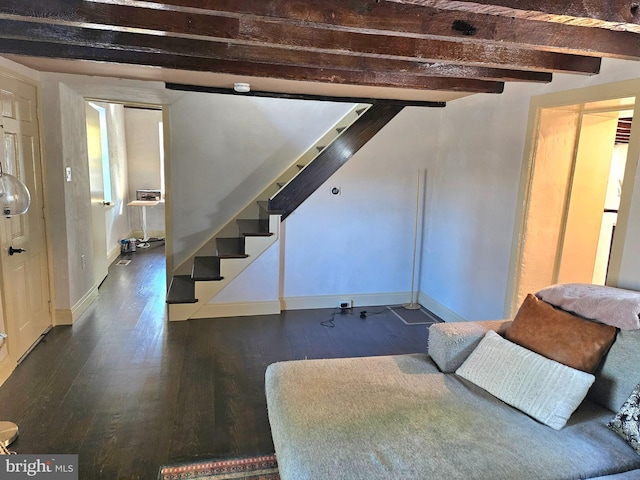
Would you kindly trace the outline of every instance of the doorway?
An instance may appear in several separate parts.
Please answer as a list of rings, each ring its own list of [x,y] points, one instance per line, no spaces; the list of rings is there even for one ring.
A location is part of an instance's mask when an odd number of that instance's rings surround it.
[[[613,153],[606,192],[600,235],[596,255],[593,279],[594,284],[604,285],[608,283],[609,272],[611,260],[611,253],[620,206],[627,161],[631,127],[633,120],[633,112],[626,112],[622,111],[619,116]]]
[[[86,260],[94,272],[95,286],[100,285],[107,274],[109,265],[117,259],[122,252],[123,241],[127,242],[127,251],[136,251],[132,246],[149,247],[150,240],[164,240],[165,233],[164,182],[164,133],[163,112],[160,106],[145,106],[86,99],[87,144],[90,179],[93,226],[93,258]],[[158,198],[153,207],[145,208],[145,223],[138,204],[140,191],[157,192]],[[147,230],[141,226],[144,222],[155,237],[142,240]]]
[[[575,92],[564,92],[532,101],[529,130],[521,187],[522,213],[516,224],[511,263],[512,275],[505,305],[505,316],[512,316],[527,294],[556,283],[595,283],[617,285],[617,275],[624,242],[624,232],[619,236],[616,226],[621,223],[625,230],[634,179],[624,178],[626,173],[635,173],[635,168],[624,168],[634,163],[628,147],[631,136],[631,127],[623,147],[617,139],[622,117],[630,122],[634,115],[636,96],[612,97],[608,91],[602,100],[586,92]],[[584,100],[573,103],[569,101],[572,97]]]

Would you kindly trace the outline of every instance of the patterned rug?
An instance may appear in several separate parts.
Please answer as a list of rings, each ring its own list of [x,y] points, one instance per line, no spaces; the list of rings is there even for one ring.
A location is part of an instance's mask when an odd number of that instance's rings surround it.
[[[158,480],[226,480],[230,479],[237,480],[279,480],[280,478],[275,455],[266,455],[262,456],[245,458],[235,458],[231,459],[166,466],[162,466],[159,473]]]

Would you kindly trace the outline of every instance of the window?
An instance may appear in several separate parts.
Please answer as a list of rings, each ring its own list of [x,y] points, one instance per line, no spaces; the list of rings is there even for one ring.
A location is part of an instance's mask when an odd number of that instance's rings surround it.
[[[101,152],[102,162],[102,176],[104,192],[104,203],[113,203],[110,166],[110,159],[108,141],[108,134],[106,109],[90,101],[89,105],[97,111],[99,115]]]

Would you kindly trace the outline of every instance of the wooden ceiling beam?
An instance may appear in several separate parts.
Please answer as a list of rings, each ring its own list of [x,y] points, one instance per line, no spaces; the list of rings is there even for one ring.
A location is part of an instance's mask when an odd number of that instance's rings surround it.
[[[380,98],[364,97],[332,96],[312,94],[298,93],[293,94],[289,93],[274,92],[250,90],[249,92],[236,92],[231,88],[215,87],[170,83],[165,83],[166,88],[172,90],[240,96],[247,96],[284,99],[320,101],[351,103],[365,103],[381,105],[411,106],[437,108],[442,108],[446,107],[446,102],[411,100],[385,99]]]
[[[457,65],[391,58],[383,58],[308,51],[260,45],[232,44],[224,42],[109,31],[60,25],[56,25],[0,19],[0,39],[25,40],[23,55],[42,56],[42,52],[33,48],[29,41],[35,39],[44,42],[64,44],[120,51],[127,50],[145,53],[176,55],[262,64],[266,63],[299,67],[326,68],[341,70],[363,70],[423,76],[465,78],[505,81],[550,82],[553,76],[548,73],[491,68],[468,65]]]
[[[163,4],[190,12],[202,11],[217,14],[262,16],[283,21],[316,24],[331,29],[343,29],[371,34],[402,35],[474,43],[490,43],[571,54],[639,60],[640,56],[640,43],[635,32],[627,31],[617,31],[551,22],[543,22],[515,16],[504,16],[450,9],[451,4],[467,4],[472,2],[442,0],[437,8],[382,0],[165,0]],[[471,26],[469,30],[459,31],[452,28],[454,24]],[[584,3],[603,4],[604,0],[580,0]],[[549,5],[559,3],[565,8],[567,3],[573,4],[578,2],[559,2],[548,0]],[[4,0],[14,2],[20,0]]]
[[[492,15],[397,3],[388,1],[353,0],[165,0],[162,4],[163,8],[143,8],[144,2],[136,2],[136,6],[74,0],[39,0],[37,7],[23,0],[3,0],[0,4],[0,17],[9,18],[15,16],[46,22],[61,21],[76,25],[86,23],[105,28],[116,26],[195,35],[204,35],[217,38],[238,38],[243,24],[245,36],[250,30],[253,22],[260,20],[337,31],[396,37],[405,37],[460,42],[477,45],[491,45],[587,56],[640,59],[640,44],[635,33],[583,27]],[[454,29],[454,25],[468,25],[469,29]]]
[[[482,13],[540,21],[590,27],[594,27],[625,31],[640,32],[640,10],[637,0],[586,0],[567,2],[560,2],[556,0],[474,0],[470,1],[426,0],[384,0],[392,2],[432,7],[474,13]]]
[[[91,60],[117,63],[147,65],[173,69],[210,72],[305,81],[385,87],[407,88],[411,89],[476,93],[502,93],[504,86],[504,82],[463,78],[455,78],[407,74],[402,72],[376,71],[357,69],[352,70],[301,66],[281,65],[266,63],[213,59],[160,53],[140,52],[128,50],[119,50],[55,43],[9,39],[3,39],[0,45],[0,52],[7,54],[27,55],[54,58]]]
[[[595,57],[547,52],[495,44],[491,45],[402,36],[394,36],[379,34],[368,34],[310,26],[290,25],[280,22],[249,18],[240,20],[239,40],[259,42],[296,48],[326,50],[339,50],[346,54],[374,56],[382,58],[403,58],[417,60],[458,64],[462,63],[485,67],[518,69],[537,71],[594,74],[598,73],[600,66],[600,59]]]
[[[476,66],[546,72],[597,74],[600,67],[600,58],[525,49],[502,45],[485,45],[401,36],[390,36],[379,34],[368,34],[278,22],[262,18],[232,18],[213,15],[196,15],[192,13],[163,11],[147,14],[142,10],[130,6],[98,4],[90,8],[99,11],[84,22],[104,30],[101,23],[113,18],[114,27],[108,31],[136,29],[187,38],[204,37],[224,40],[231,43],[246,44],[257,43],[302,50],[310,50],[322,53],[332,52],[348,55],[358,55],[392,59],[459,64],[463,63]],[[62,41],[74,41],[73,30],[54,29],[53,26],[77,26],[82,22],[66,20],[72,16],[71,6],[64,11],[51,9],[46,12],[46,23],[39,17],[4,15],[10,19],[17,18],[26,21],[32,20],[31,30],[45,29],[45,25],[52,25],[50,32],[58,32]],[[0,12],[10,10],[16,13],[26,13],[9,5],[0,6]],[[158,30],[160,24],[164,30]]]

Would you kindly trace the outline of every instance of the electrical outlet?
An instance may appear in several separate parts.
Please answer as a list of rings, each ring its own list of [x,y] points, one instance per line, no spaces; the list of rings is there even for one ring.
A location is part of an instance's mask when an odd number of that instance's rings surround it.
[[[348,309],[352,308],[352,300],[350,299],[343,299],[338,301],[338,308],[343,309]]]

